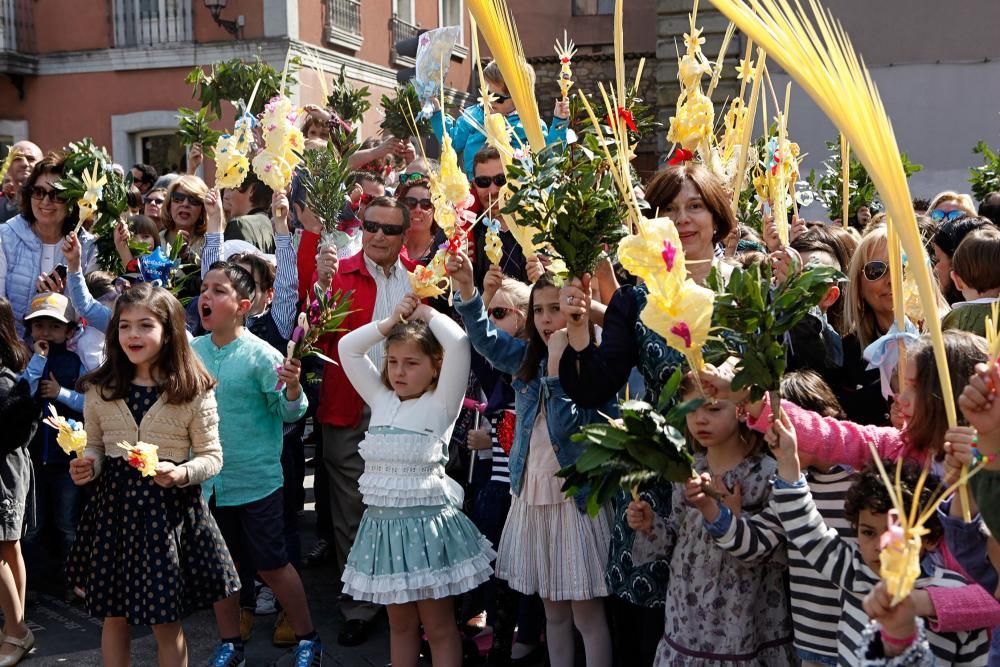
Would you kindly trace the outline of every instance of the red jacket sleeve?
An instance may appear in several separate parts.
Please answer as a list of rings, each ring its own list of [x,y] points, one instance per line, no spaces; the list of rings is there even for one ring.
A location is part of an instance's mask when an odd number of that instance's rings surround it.
[[[300,240],[297,257],[298,283],[298,296],[300,301],[304,300],[309,290],[316,281],[316,259],[321,235],[303,229]]]

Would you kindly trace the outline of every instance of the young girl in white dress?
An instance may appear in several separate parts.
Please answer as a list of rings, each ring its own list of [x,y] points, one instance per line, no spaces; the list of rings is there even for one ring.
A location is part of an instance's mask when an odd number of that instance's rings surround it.
[[[461,665],[461,640],[456,624],[451,596],[469,591],[488,579],[495,554],[488,542],[461,511],[462,487],[445,475],[448,443],[465,394],[470,365],[470,349],[465,333],[451,320],[408,295],[387,320],[373,322],[344,336],[339,345],[340,359],[347,377],[371,408],[370,427],[359,449],[366,466],[359,485],[367,506],[343,574],[343,592],[359,599],[386,605],[390,621],[391,661],[395,667],[411,667],[418,662],[421,624],[429,641],[435,667]],[[370,348],[385,343],[385,366],[380,372],[365,355]]]

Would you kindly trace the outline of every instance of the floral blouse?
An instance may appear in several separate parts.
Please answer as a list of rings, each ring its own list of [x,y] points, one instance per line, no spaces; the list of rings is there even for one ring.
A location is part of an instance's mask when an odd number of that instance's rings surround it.
[[[792,630],[787,595],[785,547],[783,537],[760,525],[748,524],[750,530],[759,532],[760,551],[755,558],[738,560],[717,546],[706,528],[702,513],[685,503],[682,485],[673,485],[669,507],[656,515],[651,535],[636,535],[631,556],[637,564],[660,558],[668,559],[669,571],[665,602],[665,630],[658,647],[655,666],[678,665],[755,667],[762,664],[776,666],[797,664],[792,643]],[[722,477],[728,489],[741,484],[743,509],[740,520],[767,507],[771,489],[769,481],[776,471],[776,462],[763,455],[748,458]],[[695,468],[700,472],[708,471],[705,456],[697,456]]]

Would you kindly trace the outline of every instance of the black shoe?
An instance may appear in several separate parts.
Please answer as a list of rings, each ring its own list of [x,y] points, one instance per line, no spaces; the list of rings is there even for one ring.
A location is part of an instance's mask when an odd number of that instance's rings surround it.
[[[304,555],[302,559],[302,567],[306,568],[325,563],[330,560],[332,553],[332,544],[326,540],[321,538],[316,541],[311,550]]]
[[[371,622],[359,619],[352,619],[345,622],[338,635],[338,642],[341,646],[350,647],[361,645],[366,641],[370,631]]]

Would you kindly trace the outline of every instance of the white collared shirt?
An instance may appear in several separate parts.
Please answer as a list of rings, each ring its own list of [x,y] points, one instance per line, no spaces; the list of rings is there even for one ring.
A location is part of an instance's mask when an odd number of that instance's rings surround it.
[[[396,306],[412,291],[407,271],[398,258],[395,263],[390,269],[388,277],[383,269],[363,253],[363,258],[368,271],[375,281],[376,285],[376,296],[372,318],[372,322],[378,322],[391,316]],[[368,352],[368,356],[376,368],[381,372],[384,358],[384,344],[380,343],[372,347]]]

